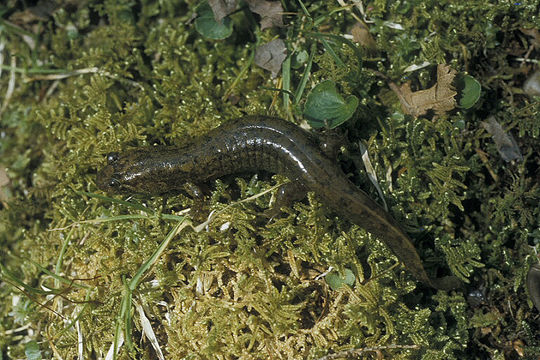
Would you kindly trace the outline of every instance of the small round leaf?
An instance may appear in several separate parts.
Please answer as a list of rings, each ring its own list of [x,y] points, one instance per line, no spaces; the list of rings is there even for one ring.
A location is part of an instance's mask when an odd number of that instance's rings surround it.
[[[224,17],[220,23],[215,20],[214,14],[209,4],[205,1],[199,5],[196,9],[198,16],[194,21],[196,30],[203,36],[209,39],[217,40],[224,39],[231,35],[233,30],[232,23],[229,17]]]
[[[457,90],[460,95],[459,102],[459,107],[466,109],[471,108],[478,100],[480,96],[481,92],[481,86],[479,82],[471,76],[463,74],[457,77]]]
[[[346,268],[343,275],[333,272],[330,273],[325,276],[326,281],[333,290],[338,290],[342,285],[346,285],[353,286],[355,281],[355,276],[352,270]]]
[[[42,355],[38,344],[35,340],[32,340],[25,344],[25,354],[27,359],[30,360],[40,360],[42,359]]]
[[[357,97],[353,95],[343,98],[337,91],[335,83],[330,80],[326,80],[314,87],[308,95],[304,109],[304,115],[313,128],[318,128],[325,127],[334,128],[351,118],[355,111],[359,102]]]

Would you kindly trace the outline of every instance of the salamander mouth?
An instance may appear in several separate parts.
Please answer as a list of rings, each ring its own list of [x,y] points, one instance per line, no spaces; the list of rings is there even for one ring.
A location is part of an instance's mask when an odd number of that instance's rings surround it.
[[[96,184],[98,188],[104,191],[112,191],[117,192],[121,184],[119,180],[114,176],[114,168],[109,165],[98,171],[96,179]]]

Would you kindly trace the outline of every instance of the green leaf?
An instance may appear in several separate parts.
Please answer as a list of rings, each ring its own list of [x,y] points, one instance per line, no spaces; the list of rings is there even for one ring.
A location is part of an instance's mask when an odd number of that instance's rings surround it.
[[[350,269],[346,268],[343,275],[341,275],[335,272],[332,272],[326,275],[325,278],[326,281],[333,290],[337,290],[343,285],[347,285],[351,286],[354,285],[355,279],[355,275]]]
[[[326,80],[314,87],[308,95],[304,109],[304,116],[308,119],[308,123],[314,128],[320,128],[326,126],[330,128],[334,128],[351,118],[355,111],[359,102],[357,96],[351,95],[345,99],[338,93],[334,82],[330,80]]]
[[[39,346],[36,341],[33,340],[25,344],[25,354],[28,360],[41,360],[42,356],[40,351]]]
[[[292,62],[291,67],[295,69],[299,69],[302,65],[308,61],[309,57],[310,56],[306,50],[302,50],[296,53],[295,53],[293,57],[292,58]]]
[[[457,77],[457,89],[460,96],[459,103],[459,107],[466,109],[471,108],[478,100],[480,96],[481,92],[481,86],[479,82],[475,79],[468,75],[462,74]]]
[[[232,23],[229,17],[224,17],[220,23],[215,20],[213,12],[207,1],[203,1],[196,9],[198,16],[195,21],[195,27],[198,32],[203,36],[207,38],[217,40],[224,39],[230,36],[233,30]]]

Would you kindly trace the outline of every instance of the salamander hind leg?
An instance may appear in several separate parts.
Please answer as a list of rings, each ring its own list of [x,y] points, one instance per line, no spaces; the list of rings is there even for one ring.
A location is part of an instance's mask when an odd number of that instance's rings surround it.
[[[332,160],[337,159],[340,150],[343,145],[348,146],[350,145],[347,138],[346,134],[338,132],[331,130],[332,131],[327,131],[320,135],[319,140],[319,147],[322,153],[328,158]]]

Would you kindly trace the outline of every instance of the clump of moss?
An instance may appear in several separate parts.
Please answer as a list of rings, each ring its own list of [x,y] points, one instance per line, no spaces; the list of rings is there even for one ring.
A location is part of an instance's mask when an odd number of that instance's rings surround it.
[[[7,90],[11,71],[17,86],[1,114],[0,161],[10,181],[1,200],[0,243],[2,247],[0,281],[0,352],[8,358],[23,358],[29,340],[37,341],[43,356],[76,357],[78,340],[82,339],[86,356],[103,356],[123,331],[125,340],[118,358],[156,358],[155,350],[140,335],[148,336],[141,313],[147,317],[162,351],[170,358],[249,357],[317,358],[344,350],[377,347],[394,359],[458,359],[539,354],[537,314],[527,301],[523,280],[539,240],[536,170],[539,160],[533,148],[539,137],[539,102],[516,91],[526,72],[513,55],[526,53],[528,40],[519,28],[539,28],[538,2],[485,5],[484,1],[440,5],[430,1],[371,2],[364,11],[377,47],[376,54],[330,38],[319,39],[326,33],[341,35],[353,25],[352,8],[339,8],[337,3],[313,2],[303,9],[295,2],[283,2],[290,15],[288,28],[260,30],[244,8],[231,16],[238,29],[224,41],[202,39],[190,21],[196,3],[189,1],[171,5],[156,1],[140,4],[124,1],[62,6],[42,19],[23,21],[16,26],[9,20],[19,10],[13,2],[1,8],[0,37],[7,58],[15,56],[17,69],[3,64],[0,91]],[[95,174],[108,152],[138,146],[179,144],[216,126],[219,122],[246,114],[275,114],[292,119],[300,113],[305,94],[286,105],[273,89],[286,80],[294,91],[305,78],[305,63],[277,80],[249,62],[256,43],[273,39],[281,35],[291,50],[315,50],[308,86],[330,78],[345,92],[362,99],[354,118],[345,124],[350,142],[365,141],[392,215],[407,227],[430,273],[452,272],[470,284],[466,292],[435,292],[416,283],[380,240],[333,214],[311,194],[270,222],[261,215],[272,199],[271,191],[249,202],[239,202],[285,181],[281,176],[217,179],[204,201],[187,196],[118,198],[106,196],[95,187]],[[377,72],[396,82],[402,81],[405,67],[425,61],[448,64],[477,78],[486,93],[473,109],[417,118],[403,114],[396,99],[383,93],[387,86]],[[522,163],[504,163],[489,135],[478,124],[492,113],[516,137],[524,159]],[[377,198],[362,169],[354,166],[354,146],[341,160],[356,182]],[[198,225],[213,211],[221,211],[204,232],[187,227],[172,237],[188,206],[192,209],[190,221]],[[355,281],[336,290],[317,276],[332,267],[341,275],[351,271]],[[432,66],[408,75],[414,88],[426,88],[435,82]],[[29,35],[35,43],[20,40]]]

